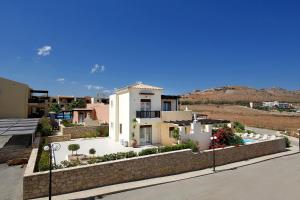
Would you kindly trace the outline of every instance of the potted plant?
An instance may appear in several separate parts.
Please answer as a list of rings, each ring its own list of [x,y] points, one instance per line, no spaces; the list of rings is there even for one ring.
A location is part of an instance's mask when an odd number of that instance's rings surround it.
[[[130,145],[135,148],[137,147],[137,140],[135,138],[135,129],[137,125],[137,121],[135,117],[133,120],[132,118],[133,129],[131,141],[131,144]]]
[[[176,128],[172,131],[172,137],[177,140],[177,144],[180,144],[181,143],[180,138],[179,130],[180,129]]]

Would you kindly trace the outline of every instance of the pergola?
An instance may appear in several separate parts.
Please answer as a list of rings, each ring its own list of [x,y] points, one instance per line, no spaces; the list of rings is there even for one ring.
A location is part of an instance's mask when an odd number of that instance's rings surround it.
[[[32,137],[32,144],[35,136],[35,134],[39,120],[39,118],[31,118],[29,119],[0,119],[0,136],[10,136],[27,135],[31,135]]]

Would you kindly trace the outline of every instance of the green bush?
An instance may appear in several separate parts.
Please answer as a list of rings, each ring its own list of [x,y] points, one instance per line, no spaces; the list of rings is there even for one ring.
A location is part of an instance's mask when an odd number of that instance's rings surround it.
[[[73,154],[73,152],[76,151],[76,155],[77,155],[77,151],[80,149],[80,145],[78,144],[72,144],[68,145],[68,150],[72,152],[72,156]]]
[[[241,123],[237,121],[236,120],[233,124],[233,129],[234,127],[235,132],[239,132],[240,133],[245,131],[245,126]]]
[[[126,158],[136,157],[137,155],[137,153],[133,151],[128,151],[130,152],[126,152],[125,155]]]
[[[65,160],[60,163],[63,168],[73,167],[77,166],[81,164],[79,160],[77,159],[78,160],[69,161]]]
[[[290,147],[291,147],[291,143],[288,137],[284,136],[285,144],[287,148]]]
[[[157,148],[146,148],[148,149],[144,149],[137,154],[140,156],[148,155],[152,154],[156,154],[158,152]]]
[[[90,154],[94,155],[96,152],[97,151],[93,148],[92,147],[89,151],[89,155]]]
[[[100,135],[97,137],[108,137],[109,135],[109,126],[107,125],[102,125],[99,127],[97,127],[96,132]]]
[[[49,158],[49,152],[47,152],[42,149],[39,149],[42,151],[41,154],[40,158],[38,162],[38,171],[44,171],[49,170],[49,163],[50,165]]]
[[[50,136],[52,133],[52,127],[50,123],[50,119],[46,117],[42,117],[39,121],[37,128],[37,133],[38,131],[41,135],[42,136]]]

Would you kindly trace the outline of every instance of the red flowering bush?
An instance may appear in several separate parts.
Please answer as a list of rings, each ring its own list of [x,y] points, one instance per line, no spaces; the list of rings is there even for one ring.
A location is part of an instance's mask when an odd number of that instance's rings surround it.
[[[244,144],[243,139],[239,136],[233,133],[233,130],[230,128],[229,128],[225,127],[227,128],[222,128],[217,130],[217,132],[212,135],[217,137],[217,138],[214,142],[214,147],[216,148],[222,148],[226,146],[236,145],[240,145]],[[211,142],[210,148],[212,148],[213,146],[213,142]]]

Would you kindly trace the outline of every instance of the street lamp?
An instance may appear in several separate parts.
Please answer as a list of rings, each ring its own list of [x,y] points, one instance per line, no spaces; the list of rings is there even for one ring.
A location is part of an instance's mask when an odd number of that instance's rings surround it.
[[[54,155],[54,151],[58,151],[60,148],[61,147],[60,144],[56,143],[52,143],[51,145],[51,143],[43,147],[43,150],[47,152],[49,152],[49,200],[51,200],[52,192],[52,166],[53,168],[52,163],[52,152]]]
[[[216,172],[215,167],[215,140],[218,138],[215,136],[213,136],[210,138],[212,142],[213,152],[213,172]]]

